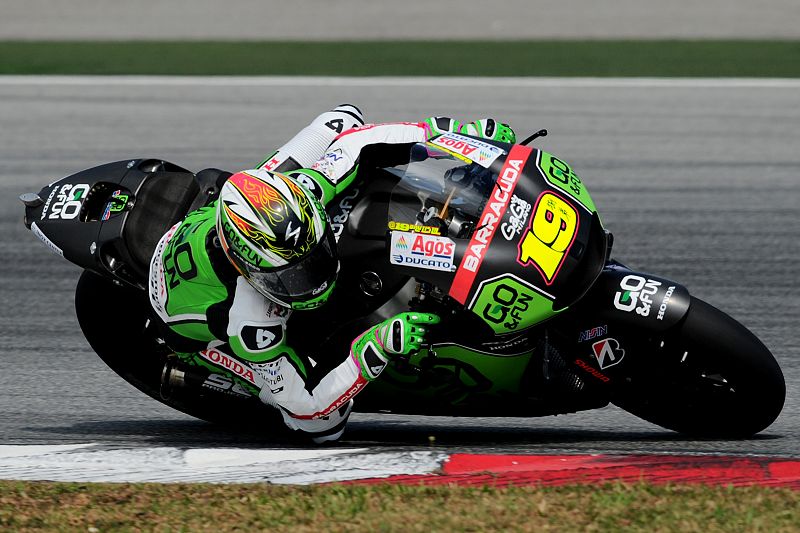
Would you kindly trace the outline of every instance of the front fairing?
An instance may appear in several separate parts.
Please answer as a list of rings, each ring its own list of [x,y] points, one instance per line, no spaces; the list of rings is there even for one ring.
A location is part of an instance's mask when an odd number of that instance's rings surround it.
[[[387,242],[389,261],[410,275],[433,284],[480,317],[497,334],[512,333],[535,325],[554,316],[581,297],[600,273],[606,257],[607,238],[588,192],[567,165],[551,155],[533,148],[492,142],[455,134],[446,134],[428,143],[414,145],[408,165],[387,169],[400,178],[390,201]]]

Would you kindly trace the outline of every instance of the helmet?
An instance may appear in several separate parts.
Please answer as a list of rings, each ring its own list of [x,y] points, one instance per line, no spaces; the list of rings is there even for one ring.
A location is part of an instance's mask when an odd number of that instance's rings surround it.
[[[217,206],[217,231],[225,254],[238,271],[262,295],[282,305],[296,309],[312,309],[325,303],[333,289],[339,266],[336,250],[336,241],[323,207],[313,194],[297,182],[280,173],[259,169],[235,173],[222,186]]]

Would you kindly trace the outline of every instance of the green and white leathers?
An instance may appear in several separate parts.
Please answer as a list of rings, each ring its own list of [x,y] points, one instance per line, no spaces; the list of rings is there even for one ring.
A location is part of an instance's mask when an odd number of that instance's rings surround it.
[[[287,342],[286,325],[291,312],[320,305],[335,288],[337,264],[334,239],[322,207],[344,192],[356,177],[361,149],[372,144],[407,144],[422,142],[442,132],[442,127],[464,130],[465,126],[445,118],[433,118],[423,122],[364,125],[358,108],[346,104],[320,116],[255,169],[234,174],[224,186],[218,201],[192,213],[161,237],[151,262],[149,290],[151,305],[166,327],[166,340],[186,363],[204,366],[233,378],[239,386],[280,410],[287,425],[321,441],[339,438],[348,417],[354,396],[370,381],[377,378],[391,357],[418,350],[428,327],[439,320],[433,315],[404,313],[373,327],[354,340],[349,354],[326,354],[322,346],[314,358],[330,357],[341,362],[323,376],[309,376],[315,370],[306,354],[296,352]],[[466,125],[477,133],[508,136],[514,133],[490,119]],[[295,168],[310,161],[315,161],[310,168]]]

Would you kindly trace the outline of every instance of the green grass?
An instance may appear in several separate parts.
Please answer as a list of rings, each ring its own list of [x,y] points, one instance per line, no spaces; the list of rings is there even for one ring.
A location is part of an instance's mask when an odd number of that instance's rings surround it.
[[[118,74],[189,75],[302,75],[384,76],[389,75],[464,76],[567,76],[800,77],[800,41],[540,41],[344,42],[63,42],[0,41],[0,74]]]
[[[386,485],[368,486],[339,485],[296,487],[262,485],[154,484],[90,484],[0,481],[0,530],[7,531],[193,531],[227,531],[236,528],[241,531],[400,531],[404,532],[455,531],[671,531],[712,533],[725,531],[776,532],[800,530],[800,492],[786,489],[635,485],[615,484],[547,488],[525,487],[512,488]]]

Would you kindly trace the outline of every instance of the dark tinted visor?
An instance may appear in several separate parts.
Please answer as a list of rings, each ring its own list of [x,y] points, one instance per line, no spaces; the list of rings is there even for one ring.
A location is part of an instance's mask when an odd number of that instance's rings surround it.
[[[324,292],[335,280],[338,268],[338,263],[335,238],[329,225],[323,238],[306,257],[299,262],[268,272],[248,271],[249,280],[260,292],[272,295],[278,299],[288,303],[311,300]]]

